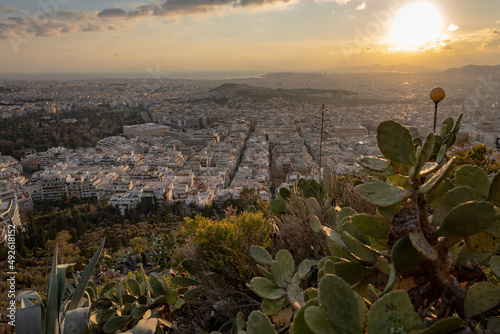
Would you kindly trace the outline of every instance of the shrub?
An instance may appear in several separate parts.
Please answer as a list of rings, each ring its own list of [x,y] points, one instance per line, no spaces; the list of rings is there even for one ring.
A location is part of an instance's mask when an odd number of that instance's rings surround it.
[[[230,281],[244,282],[256,272],[254,262],[249,253],[250,246],[257,245],[266,248],[270,243],[271,225],[261,212],[244,212],[237,216],[231,216],[218,220],[214,220],[198,215],[194,219],[186,218],[184,222],[183,233],[187,239],[186,245],[181,250],[184,256],[192,259],[201,269],[212,271],[219,274]]]

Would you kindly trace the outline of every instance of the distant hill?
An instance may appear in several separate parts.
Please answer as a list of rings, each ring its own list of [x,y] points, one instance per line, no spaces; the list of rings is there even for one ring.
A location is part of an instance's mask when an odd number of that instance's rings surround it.
[[[491,66],[483,65],[485,66],[472,65],[468,65],[463,67],[457,68],[451,68],[442,72],[445,74],[489,74],[495,72],[500,72],[500,63],[499,65]]]
[[[341,89],[333,90],[309,89],[274,89],[263,87],[250,86],[246,84],[225,83],[212,90],[216,99],[225,98],[239,98],[237,97],[249,98],[256,102],[278,98],[293,102],[304,102],[327,103],[331,103],[348,96],[357,95],[357,93]]]
[[[358,66],[346,66],[334,69],[327,70],[328,73],[433,73],[437,71],[429,67],[421,66],[415,66],[407,64],[391,65],[384,66],[386,65],[372,64],[374,65]]]

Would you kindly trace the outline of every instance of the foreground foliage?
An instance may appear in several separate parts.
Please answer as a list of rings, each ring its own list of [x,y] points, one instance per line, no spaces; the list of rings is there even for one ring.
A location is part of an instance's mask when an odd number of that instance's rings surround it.
[[[413,139],[407,129],[393,121],[382,122],[377,129],[377,140],[382,156],[361,158],[358,162],[365,170],[362,175],[341,179],[332,174],[329,167],[325,165],[321,181],[299,179],[292,189],[282,189],[270,207],[251,207],[239,215],[229,207],[224,218],[211,219],[200,216],[185,219],[179,231],[166,235],[132,239],[130,252],[124,251],[117,264],[125,275],[98,286],[87,278],[96,264],[102,245],[79,280],[64,283],[65,265],[58,264],[56,251],[45,300],[32,292],[20,293],[19,313],[30,307],[53,311],[50,322],[41,322],[41,329],[49,323],[58,324],[41,333],[64,332],[71,312],[77,310],[87,321],[74,332],[109,333],[270,333],[316,334],[345,333],[500,333],[500,255],[500,172],[491,177],[480,167],[471,165],[455,166],[455,159],[448,152],[455,142],[461,124],[448,117],[444,122],[439,135],[430,133],[424,142]],[[34,305],[27,305],[26,298],[36,300]]]

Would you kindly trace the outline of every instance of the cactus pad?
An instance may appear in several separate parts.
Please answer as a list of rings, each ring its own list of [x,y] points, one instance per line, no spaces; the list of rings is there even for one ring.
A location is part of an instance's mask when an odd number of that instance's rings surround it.
[[[312,331],[315,334],[341,334],[337,332],[327,320],[324,314],[319,306],[311,306],[304,310],[304,318],[307,325]]]
[[[481,233],[470,236],[465,238],[465,241],[469,249],[477,253],[490,253],[494,251],[497,247],[499,239],[485,232],[481,232]]]
[[[492,202],[495,206],[500,207],[500,172],[498,172],[495,176],[490,186],[488,198],[488,201]]]
[[[306,309],[312,306],[317,306],[319,305],[317,299],[312,299],[307,302],[297,313],[294,318],[293,324],[292,325],[292,329],[291,333],[294,334],[316,334],[307,326],[306,322],[305,317],[304,317]]]
[[[422,147],[421,151],[416,164],[411,168],[410,173],[410,178],[415,179],[419,178],[420,176],[420,172],[429,159],[430,156],[432,152],[434,145],[435,136],[434,133],[429,133],[423,146]]]
[[[462,323],[462,319],[458,317],[450,317],[439,320],[435,323],[429,327],[419,332],[421,334],[446,334],[451,332],[459,328],[460,327]]]
[[[349,251],[357,258],[363,261],[372,263],[376,263],[377,259],[380,254],[375,250],[367,245],[363,243],[348,233],[348,232],[343,231],[341,237]]]
[[[500,255],[494,255],[496,256],[492,256],[490,260],[490,267],[495,274],[495,275],[500,276]]]
[[[338,225],[340,225],[345,222],[346,218],[350,217],[355,214],[356,214],[356,211],[349,207],[344,207],[339,211],[337,215],[337,219]]]
[[[401,290],[396,290],[385,295],[378,300],[372,305],[368,319],[368,326],[367,333],[372,334],[389,333],[395,324],[391,323],[388,319],[395,318],[399,320],[397,326],[407,332],[420,329],[421,325],[421,320],[418,314],[415,310],[407,293]],[[391,315],[396,315],[395,317],[391,317]]]
[[[252,256],[257,262],[268,265],[272,264],[273,260],[270,254],[263,248],[259,246],[251,246],[250,248],[250,252]]]
[[[412,244],[417,251],[428,259],[432,261],[436,261],[438,256],[436,251],[429,243],[421,231],[419,232],[413,231],[409,233],[409,238]]]
[[[495,220],[496,212],[495,208],[491,203],[482,201],[473,201],[465,203],[459,205],[449,212],[445,218],[442,225],[438,230],[438,234],[442,236],[453,236],[464,237],[473,235],[481,232],[492,226]]]
[[[365,156],[360,158],[357,162],[359,165],[369,170],[382,172],[389,168],[391,162],[389,159],[374,157],[369,156]]]
[[[279,264],[283,276],[283,280],[286,282],[290,282],[292,279],[295,272],[295,265],[293,257],[289,251],[285,249],[281,249],[276,255],[275,259]]]
[[[385,157],[393,161],[404,164],[409,165],[415,164],[416,160],[414,147],[411,135],[408,129],[397,123],[391,120],[380,123],[377,129],[377,140],[379,149]]]
[[[377,239],[386,239],[389,231],[389,221],[382,217],[364,214],[358,214],[351,217],[351,221],[354,226],[363,233],[368,236]]]
[[[314,215],[319,215],[321,212],[321,208],[318,202],[315,197],[311,197],[307,199],[308,205],[308,210],[309,214]]]
[[[276,314],[282,309],[285,304],[286,300],[285,298],[279,298],[281,299],[274,300],[264,299],[262,303],[262,311],[267,315],[271,316]]]
[[[367,276],[375,272],[374,268],[367,267],[359,263],[350,261],[343,261],[334,265],[334,273],[348,283],[353,285],[357,283]],[[327,262],[323,271],[326,273],[333,273],[329,266],[330,262]]]
[[[310,217],[309,221],[311,229],[315,232],[319,232],[322,228],[321,222],[317,216],[313,216],[311,217]]]
[[[489,331],[493,331],[495,333],[500,333],[500,316],[496,316],[498,317],[490,317],[487,322],[487,328]]]
[[[271,205],[272,211],[276,214],[278,214],[286,212],[286,205],[284,201],[284,200],[277,199],[273,199],[272,201],[271,199]]]
[[[279,192],[280,197],[284,200],[288,200],[290,198],[291,194],[290,190],[287,190],[289,189],[283,187],[283,188],[280,189]]]
[[[475,194],[479,197],[485,199],[488,197],[489,188],[490,186],[489,182],[489,178],[487,174],[484,170],[479,167],[466,165],[457,170],[455,174],[455,182],[456,186],[467,186],[474,190]]]
[[[442,144],[440,148],[436,158],[436,163],[440,164],[444,159],[446,156],[447,148],[448,150],[448,145],[446,144]]]
[[[419,193],[422,194],[427,194],[437,187],[441,181],[445,178],[447,174],[451,169],[455,160],[455,157],[454,157],[448,161],[444,166],[425,182],[425,184],[419,189]]]
[[[444,194],[437,204],[434,213],[432,217],[432,224],[436,226],[441,226],[447,214],[454,208],[460,204],[471,201],[475,200],[474,192],[471,188],[462,186],[463,187],[454,188]]]
[[[284,280],[282,270],[280,265],[277,261],[273,261],[272,265],[271,266],[271,273],[273,277],[273,280],[279,288],[285,288],[286,286],[286,284]]]
[[[247,322],[247,330],[248,334],[275,334],[276,332],[268,317],[259,311],[253,311],[250,315]]]
[[[466,316],[473,316],[478,315],[489,310],[493,308],[500,303],[500,287],[488,282],[479,282],[472,286],[467,292],[464,303],[464,311]]]
[[[330,275],[326,275],[319,283],[319,295],[318,299],[323,316],[327,318],[329,323],[337,330],[331,333],[359,334],[362,333],[362,329],[359,324],[360,324],[357,298],[349,285],[339,277]],[[306,321],[310,324],[307,320],[307,309],[306,312]]]
[[[275,283],[265,278],[258,277],[252,279],[250,283],[251,289],[258,295],[263,298],[274,300],[282,298],[285,294],[284,290],[278,288]]]
[[[397,268],[404,270],[416,265],[428,259],[422,255],[415,249],[407,235],[397,241],[393,247],[391,251],[392,261]]]
[[[448,178],[446,178],[438,184],[431,192],[425,195],[428,204],[429,204],[435,211],[437,206],[443,195],[444,194],[450,190],[453,189],[454,185],[452,181]]]
[[[332,241],[336,244],[344,248],[346,247],[340,236],[338,232],[332,229],[325,226],[323,226],[322,229],[326,236]]]
[[[307,259],[304,259],[299,265],[298,270],[298,274],[300,278],[304,278],[309,272],[312,265],[312,264],[311,260]]]
[[[363,199],[369,203],[376,206],[381,207],[385,207],[392,206],[412,196],[412,192],[402,188],[392,185],[386,183],[376,182],[374,183],[368,183],[360,185],[355,188],[356,193]]]
[[[421,177],[425,177],[432,173],[433,173],[439,169],[440,165],[435,162],[427,162],[422,168],[418,177],[421,178]]]
[[[286,292],[287,294],[288,300],[293,308],[297,311],[301,309],[300,308],[304,306],[305,302],[304,301],[304,297],[300,289],[296,284],[290,283],[287,286]]]

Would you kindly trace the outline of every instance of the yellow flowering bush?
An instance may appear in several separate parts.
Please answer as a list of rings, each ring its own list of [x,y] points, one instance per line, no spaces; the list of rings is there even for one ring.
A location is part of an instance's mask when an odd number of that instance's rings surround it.
[[[250,212],[243,212],[242,214],[218,220],[214,220],[198,215],[193,219],[185,218],[183,228],[183,233],[194,253],[192,257],[197,260],[205,269],[222,274],[232,279],[243,280],[252,276],[255,272],[255,266],[252,258],[249,252],[249,248],[253,245],[258,245],[266,248],[270,243],[271,224],[266,219],[261,212],[252,213]]]

